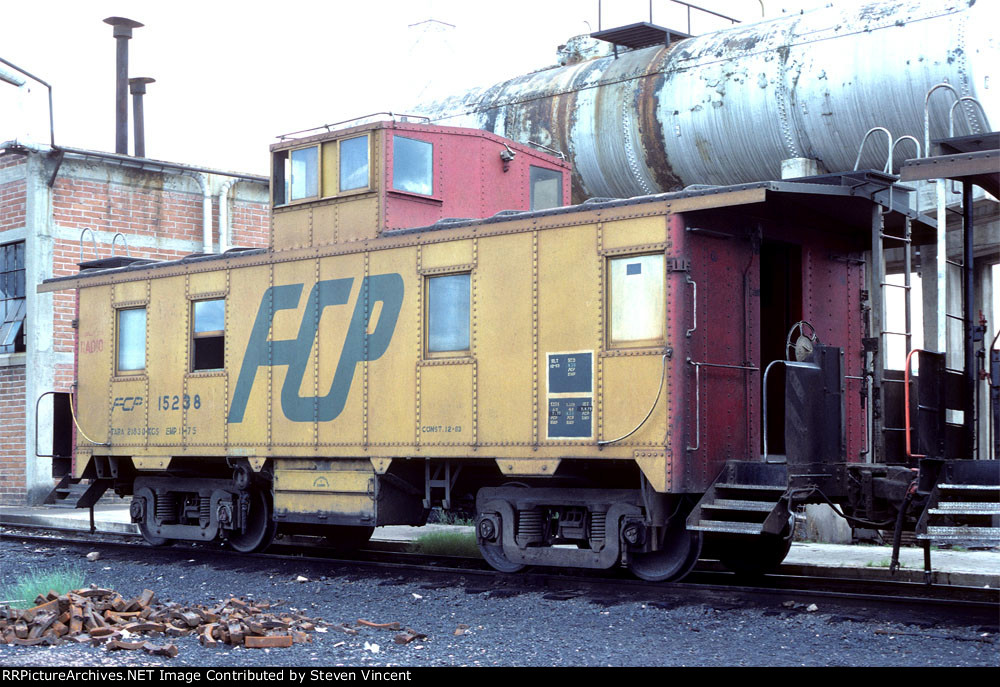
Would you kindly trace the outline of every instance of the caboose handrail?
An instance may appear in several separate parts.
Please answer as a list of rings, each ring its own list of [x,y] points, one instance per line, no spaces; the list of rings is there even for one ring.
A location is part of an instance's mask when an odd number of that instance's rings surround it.
[[[768,434],[767,430],[768,404],[767,383],[768,375],[774,365],[779,363],[785,365],[788,361],[777,359],[769,363],[764,372],[762,384],[763,401],[762,405],[763,443],[763,454],[762,461],[766,463],[768,456]]]
[[[118,231],[112,239],[111,250],[112,257],[117,256],[115,251],[117,239],[121,237],[124,246],[128,257],[131,257],[130,250],[128,245],[126,236],[122,233]]]
[[[693,326],[686,331],[686,337],[690,338],[697,328],[697,283],[691,278],[689,274],[685,274],[685,282],[693,286]]]
[[[696,377],[696,393],[695,406],[696,428],[696,439],[695,446],[686,446],[687,451],[696,451],[700,449],[700,367],[708,367],[728,369],[737,369],[749,371],[759,371],[758,367],[745,365],[721,364],[701,362],[696,362],[687,357],[686,361],[695,367]]]
[[[876,126],[868,130],[863,138],[858,150],[858,154],[854,165],[853,170],[857,171],[859,166],[866,142],[871,135],[878,131],[884,132],[887,136],[888,140],[888,149],[889,151],[886,163],[883,167],[883,171],[891,168],[893,140],[891,132],[884,127]]]
[[[398,113],[394,113],[390,111],[381,111],[337,122],[322,125],[298,131],[288,133],[277,136],[279,140],[284,141],[303,134],[324,130],[328,133],[332,132],[333,128],[347,124],[364,120],[381,115],[388,115],[394,122],[398,116],[403,122],[411,119],[418,120],[423,120],[426,124],[431,121],[429,116]]]
[[[983,116],[983,121],[988,121],[985,110],[979,100],[971,96],[962,96],[955,101],[950,108],[949,117],[949,138],[954,137],[954,119],[955,109],[963,102],[969,102],[978,106]],[[973,122],[969,117],[967,111],[963,110],[971,132],[973,128]]]
[[[912,454],[911,439],[911,434],[912,430],[910,412],[910,377],[911,361],[912,357],[915,353],[924,352],[923,349],[913,349],[907,356],[904,371],[904,418],[905,450],[908,458],[924,458],[927,454]]]
[[[83,254],[84,238],[87,232],[90,232],[93,246],[95,261],[98,257],[96,239],[96,235],[93,229],[86,227],[81,231],[79,242],[80,263],[83,263]]]
[[[939,88],[944,88],[951,91],[957,101],[961,97],[955,88],[950,84],[946,82],[942,82],[935,85],[928,90],[925,96],[924,113],[924,154],[930,156],[930,99],[932,94]]]

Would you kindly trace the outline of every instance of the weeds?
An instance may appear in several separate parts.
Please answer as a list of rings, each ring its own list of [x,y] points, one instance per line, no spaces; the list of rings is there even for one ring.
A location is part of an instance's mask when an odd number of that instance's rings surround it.
[[[469,557],[480,557],[480,554],[475,534],[471,532],[432,532],[422,536],[414,542],[411,548],[415,552],[431,555],[447,555]]]
[[[0,600],[8,602],[11,607],[18,608],[27,608],[35,605],[35,597],[47,595],[51,591],[62,594],[74,589],[78,589],[84,586],[84,570],[75,566],[63,566],[48,570],[28,569],[20,582],[9,585],[0,590]]]

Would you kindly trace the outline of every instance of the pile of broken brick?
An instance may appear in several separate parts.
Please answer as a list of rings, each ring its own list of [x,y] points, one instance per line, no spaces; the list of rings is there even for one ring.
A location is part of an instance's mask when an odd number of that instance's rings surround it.
[[[60,594],[53,592],[35,599],[36,606],[26,609],[16,609],[0,605],[0,634],[4,643],[23,646],[59,644],[66,641],[104,646],[109,650],[142,650],[154,655],[175,657],[179,650],[174,643],[156,644],[148,638],[196,635],[203,645],[212,647],[226,645],[260,648],[288,647],[295,643],[311,642],[310,631],[325,631],[325,623],[289,610],[277,611],[274,607],[278,604],[233,598],[208,606],[156,602],[154,591],[146,590],[138,597],[128,600],[112,590],[93,587]]]

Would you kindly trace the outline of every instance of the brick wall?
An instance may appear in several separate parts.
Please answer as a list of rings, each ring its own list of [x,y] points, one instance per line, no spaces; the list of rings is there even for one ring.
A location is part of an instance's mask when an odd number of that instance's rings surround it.
[[[48,230],[55,237],[52,243],[52,276],[76,275],[81,257],[79,234],[85,227],[96,231],[97,253],[88,233],[83,245],[83,261],[111,255],[111,236],[119,231],[127,237],[130,256],[172,261],[202,248],[203,197],[197,182],[174,175],[136,170],[89,160],[83,163],[66,161],[51,190],[51,213]],[[26,369],[24,364],[0,367],[0,504],[23,504],[27,496],[25,426]],[[74,365],[65,358],[75,355],[76,333],[70,323],[76,316],[76,293],[70,291],[53,293],[53,351],[63,360],[38,361],[52,368],[54,391],[71,391],[74,380]],[[236,199],[230,201],[231,245],[246,247],[268,246],[269,210],[266,202],[248,201],[242,183],[234,188]],[[22,227],[25,223],[27,183],[23,178],[0,185],[0,231]],[[23,155],[11,155],[0,158],[0,171],[27,162]],[[213,239],[218,242],[218,195],[213,196]],[[38,250],[28,235],[26,251]],[[28,275],[29,288],[34,288],[37,275]],[[116,248],[118,254],[125,254],[120,239]],[[190,247],[176,245],[188,241]],[[32,327],[30,311],[27,326]]]
[[[25,214],[25,202],[26,182],[21,179],[4,184],[0,184],[0,231],[3,231],[23,226]]]
[[[23,500],[25,492],[25,451],[24,436],[25,414],[25,366],[21,364],[0,367],[0,504],[18,503]],[[0,184],[0,232],[24,227],[26,203],[26,183],[24,178]],[[25,164],[25,158],[19,154],[0,157],[0,171]]]
[[[25,407],[24,403],[25,377],[25,365],[0,367],[0,433],[0,504],[23,503],[26,492],[25,473]]]

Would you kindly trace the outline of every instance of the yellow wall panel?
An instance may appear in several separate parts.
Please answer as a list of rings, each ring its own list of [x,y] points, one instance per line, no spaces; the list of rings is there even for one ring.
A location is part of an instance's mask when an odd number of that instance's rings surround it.
[[[415,365],[420,355],[421,337],[418,314],[421,306],[418,286],[420,277],[415,272],[416,248],[403,248],[396,250],[371,253],[369,269],[372,275],[399,274],[403,287],[403,300],[388,347],[382,356],[368,363],[368,415],[369,443],[413,443],[415,435],[415,400],[416,396]],[[373,332],[380,324],[373,319],[368,332]],[[390,326],[388,319],[382,326]]]
[[[441,243],[428,244],[422,247],[421,260],[421,268],[426,270],[452,267],[471,264],[473,260],[473,240],[463,240]]]
[[[426,364],[421,366],[420,375],[420,426],[421,442],[425,444],[443,444],[456,443],[469,444],[473,442],[472,421],[472,380],[474,364]]]
[[[147,295],[146,290],[146,281],[136,281],[114,284],[114,297],[115,303],[121,303],[142,301],[146,300]]]
[[[227,285],[227,271],[222,269],[214,271],[193,273],[188,276],[188,292],[190,297],[196,298],[201,294],[215,294],[225,292]]]
[[[272,360],[271,371],[271,444],[309,444],[314,444],[312,412],[305,413],[306,420],[297,417],[291,407],[299,396],[312,398],[315,384],[315,366],[312,351],[300,362],[300,353],[290,353],[285,359],[277,358]],[[271,324],[271,338],[272,342],[293,341],[298,339],[308,305],[309,297],[316,282],[316,260],[301,260],[292,262],[276,263],[273,267],[273,282],[276,287],[292,286],[298,290],[297,299],[292,290],[288,305],[295,302],[295,306],[275,311]],[[305,323],[307,337],[312,332],[310,323]],[[288,397],[287,404],[283,399],[283,395]]]
[[[110,403],[108,399],[108,381],[113,372],[115,350],[114,331],[114,314],[111,305],[112,286],[101,286],[80,290],[80,327],[77,333],[78,355],[77,377],[79,385],[76,408],[77,419],[83,432],[96,441],[103,442],[107,440]],[[77,432],[78,446],[92,446]],[[86,398],[86,402],[78,401]]]
[[[181,401],[183,424],[177,428],[185,445],[201,445],[224,446],[226,435],[226,376],[218,374],[188,376],[186,380],[186,389],[185,396]]]
[[[337,215],[338,205],[334,203],[319,205],[313,208],[313,223],[312,240],[313,246],[322,246],[334,244],[338,241],[337,232],[338,228],[337,223]]]
[[[475,272],[476,334],[475,342],[478,365],[478,393],[480,400],[478,420],[479,442],[532,442],[534,416],[532,378],[533,337],[532,318],[532,237],[531,233],[496,237],[480,241],[478,250],[479,264]]]
[[[603,414],[603,440],[612,440],[628,433],[640,423],[653,405],[663,372],[662,355],[608,357],[603,360],[603,392],[599,400]],[[668,393],[664,382],[664,387],[653,413],[641,428],[627,439],[627,443],[643,443],[650,442],[663,444],[666,431],[666,404]]]
[[[337,228],[338,242],[342,243],[361,240],[376,237],[379,224],[379,211],[377,198],[373,193],[370,198],[340,203],[337,207]]]
[[[336,195],[339,190],[338,142],[325,143],[321,145],[322,155],[322,187],[321,196],[326,197]]]
[[[153,444],[180,443],[176,429],[182,425],[183,416],[184,377],[189,368],[190,334],[190,304],[183,295],[185,291],[185,280],[183,276],[150,280],[150,302],[147,308],[147,337],[148,347],[146,361],[149,384],[149,426],[155,433]],[[174,432],[168,433],[170,428],[175,428]]]
[[[228,378],[229,399],[226,409],[226,418],[233,409],[233,400],[238,388],[238,383],[253,328],[262,304],[271,280],[269,266],[254,266],[232,270],[230,274],[230,294],[240,294],[227,300],[226,367]],[[268,367],[254,367],[251,363],[248,367],[248,377],[251,381],[246,397],[245,409],[239,422],[228,422],[229,442],[239,444],[266,444],[268,433]]]
[[[602,244],[604,249],[612,249],[662,243],[666,241],[668,216],[657,216],[606,222],[603,226]]]
[[[603,295],[598,288],[601,260],[596,254],[596,227],[587,226],[540,232],[538,241],[539,289],[539,370],[545,370],[546,352],[595,350],[599,347],[602,334],[598,328],[598,313],[603,303]]]
[[[109,440],[112,445],[145,446],[147,439],[147,390],[145,378],[126,379],[121,378],[111,383],[110,435]],[[159,436],[153,436],[154,440]]]
[[[360,302],[365,271],[365,259],[362,254],[321,259],[320,264],[320,280],[346,280],[339,284],[350,284],[345,302],[324,307],[318,326],[318,373],[310,379],[315,381],[315,392],[309,390],[309,395],[319,396],[325,408],[318,426],[319,443],[364,442],[364,365],[358,362],[350,363],[343,354],[346,340],[354,314],[360,308],[359,316],[363,318],[364,302]],[[310,361],[315,371],[315,358],[311,356]],[[312,356],[316,355],[317,348],[314,344]],[[344,301],[344,297],[338,296],[336,302]],[[336,378],[339,369],[342,378]],[[338,291],[347,287],[337,286]]]
[[[308,207],[303,207],[273,214],[272,242],[275,250],[285,250],[311,246],[310,234],[312,221],[312,210]]]

